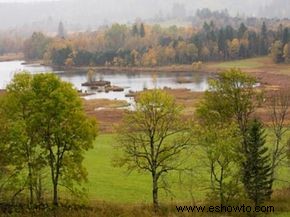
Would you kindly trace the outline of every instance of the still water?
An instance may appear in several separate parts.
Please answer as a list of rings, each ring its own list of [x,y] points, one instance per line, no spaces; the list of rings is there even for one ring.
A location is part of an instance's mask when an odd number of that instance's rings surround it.
[[[0,89],[5,89],[6,85],[10,82],[14,74],[22,70],[28,71],[34,74],[42,72],[53,72],[60,76],[65,81],[70,82],[79,90],[94,94],[86,97],[87,99],[98,98],[128,100],[125,96],[129,91],[139,91],[145,88],[155,88],[153,87],[162,88],[166,87],[171,88],[186,88],[195,91],[205,91],[208,87],[208,80],[209,76],[208,74],[204,74],[192,72],[185,73],[163,72],[156,73],[136,72],[114,72],[110,71],[104,72],[96,72],[96,80],[102,79],[111,82],[112,85],[121,87],[125,89],[124,92],[119,92],[99,93],[87,87],[82,87],[81,84],[87,81],[87,72],[80,70],[57,71],[50,67],[42,66],[37,64],[27,65],[23,65],[24,61],[10,61],[8,62],[0,62]],[[179,83],[177,82],[182,79],[190,80],[192,83]]]

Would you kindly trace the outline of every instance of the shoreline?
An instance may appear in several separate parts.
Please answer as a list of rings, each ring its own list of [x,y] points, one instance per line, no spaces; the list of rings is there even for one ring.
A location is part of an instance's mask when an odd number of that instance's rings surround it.
[[[186,72],[207,73],[216,73],[215,70],[209,69],[206,66],[202,69],[198,70],[194,69],[192,65],[170,65],[166,66],[146,67],[138,67],[134,66],[134,67],[129,66],[123,67],[125,66],[73,66],[69,67],[61,66],[57,66],[46,64],[41,63],[43,62],[37,61],[30,61],[32,62],[27,62],[24,64],[39,64],[43,66],[51,67],[55,69],[64,70],[77,70],[88,71],[90,68],[99,72],[108,71],[108,70],[114,72],[166,72]]]
[[[19,61],[24,59],[24,57],[23,53],[10,53],[12,54],[8,54],[2,55],[0,57],[0,62],[6,62],[15,61]]]

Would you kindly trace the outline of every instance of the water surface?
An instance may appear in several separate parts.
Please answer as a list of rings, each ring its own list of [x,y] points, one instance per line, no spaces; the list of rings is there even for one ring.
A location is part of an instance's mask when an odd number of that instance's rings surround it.
[[[95,98],[103,98],[110,99],[129,100],[124,96],[130,91],[140,91],[146,88],[151,89],[155,87],[160,88],[168,87],[169,88],[186,88],[195,91],[205,91],[208,87],[208,81],[209,75],[195,72],[160,72],[156,73],[148,72],[115,72],[109,71],[96,73],[96,78],[97,80],[101,79],[110,81],[112,85],[122,87],[126,90],[122,92],[99,93],[94,90],[92,90],[88,87],[82,87],[81,84],[87,81],[87,72],[82,70],[75,70],[59,71],[50,67],[42,66],[38,64],[24,65],[24,61],[10,61],[8,62],[0,62],[0,89],[4,89],[11,80],[14,74],[24,70],[32,73],[49,72],[53,72],[60,76],[65,81],[71,82],[76,88],[85,92],[91,93],[94,95],[87,96],[86,99]],[[192,81],[192,83],[185,83],[181,84],[176,81],[183,79]]]

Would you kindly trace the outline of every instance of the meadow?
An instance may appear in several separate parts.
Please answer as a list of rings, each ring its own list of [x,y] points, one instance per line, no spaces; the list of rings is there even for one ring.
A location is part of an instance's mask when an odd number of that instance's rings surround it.
[[[189,159],[195,169],[195,174],[190,179],[183,176],[181,178],[178,172],[167,178],[171,185],[171,193],[167,193],[161,190],[160,193],[161,209],[158,214],[154,213],[151,208],[151,179],[149,174],[143,174],[136,172],[129,173],[126,168],[116,167],[114,160],[120,153],[114,146],[117,140],[116,134],[100,134],[96,140],[93,149],[87,152],[84,163],[88,170],[88,182],[83,185],[87,190],[89,205],[82,208],[76,207],[63,207],[56,210],[45,210],[25,213],[25,211],[17,212],[10,214],[0,214],[0,216],[15,217],[21,216],[22,217],[30,216],[39,217],[53,216],[68,217],[129,217],[168,217],[186,216],[199,217],[220,217],[231,216],[230,214],[186,213],[177,213],[175,206],[195,203],[200,205],[206,203],[206,196],[208,192],[208,175],[205,168],[201,163],[203,157],[199,148],[195,146],[192,149],[192,155]],[[290,217],[290,196],[289,183],[280,181],[276,183],[275,190],[272,201],[267,204],[275,207],[275,212],[258,216],[277,217]],[[290,180],[289,168],[280,168],[279,175],[279,179],[284,180]],[[243,214],[233,214],[233,216],[243,217],[247,215]]]
[[[115,204],[118,206],[137,206],[141,204],[150,205],[151,201],[151,180],[149,174],[145,174],[136,172],[130,172],[125,168],[116,167],[114,160],[120,154],[118,150],[113,147],[116,142],[116,135],[112,134],[101,134],[96,140],[93,149],[86,154],[85,165],[88,170],[88,181],[85,185],[88,191],[88,198],[90,203],[94,204],[102,202],[106,203]],[[167,206],[169,204],[176,204],[180,205],[195,202],[199,203],[208,198],[207,196],[209,184],[209,175],[206,168],[203,163],[203,158],[202,153],[199,147],[193,146],[191,150],[191,154],[188,162],[194,167],[194,173],[186,176],[177,172],[168,177],[171,193],[160,190],[160,199],[161,203]],[[288,193],[286,197],[283,193],[289,186],[290,175],[288,167],[280,167],[278,177],[279,181],[276,182],[275,189],[276,193],[274,195],[273,204],[280,204],[279,210],[283,210],[285,212],[272,216],[283,217],[289,216],[289,213],[283,213],[290,210],[290,199]],[[271,142],[271,138],[269,138],[268,142]]]
[[[270,56],[265,56],[263,57],[258,57],[246,59],[227,61],[221,62],[217,62],[205,63],[204,69],[206,70],[213,71],[220,71],[232,68],[239,68],[246,72],[258,72],[274,74],[286,75],[290,75],[290,68],[289,64],[282,63],[280,64],[275,64],[271,58]]]

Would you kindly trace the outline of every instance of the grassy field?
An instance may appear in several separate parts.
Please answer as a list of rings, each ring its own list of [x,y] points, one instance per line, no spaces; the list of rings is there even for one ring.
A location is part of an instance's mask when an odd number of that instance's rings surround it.
[[[105,134],[98,137],[95,143],[94,149],[89,151],[86,156],[85,165],[88,169],[89,175],[87,184],[89,199],[92,201],[106,201],[124,204],[131,203],[144,203],[151,202],[151,180],[149,174],[142,174],[135,172],[128,173],[126,168],[113,167],[113,159],[120,153],[113,146],[115,142],[115,136],[111,134]],[[197,148],[193,148],[192,158],[192,165],[196,168],[195,173],[191,180],[181,175],[182,183],[178,180],[180,179],[178,172],[169,177],[171,185],[172,194],[167,194],[161,191],[161,201],[168,203],[169,202],[186,202],[191,201],[191,193],[196,201],[204,198],[207,191],[205,188],[208,184],[208,178],[205,167],[200,164],[202,157],[200,152]],[[281,168],[279,172],[279,179],[284,180],[290,180],[289,168]],[[289,183],[282,181],[276,183],[276,188],[281,188],[289,186]],[[191,189],[191,183],[195,187]]]
[[[218,68],[232,68],[249,69],[258,68],[263,67],[266,59],[265,58],[265,57],[256,58],[240,60],[231,61],[219,63],[216,64],[217,69]]]
[[[89,199],[93,201],[97,200],[97,201],[101,200],[120,203],[146,203],[151,202],[151,178],[149,174],[142,174],[135,172],[129,173],[126,168],[114,167],[114,160],[119,153],[113,146],[115,142],[115,136],[111,134],[107,134],[105,135],[101,135],[97,138],[94,149],[88,152],[85,162],[85,165],[88,169],[89,173],[88,182],[86,185],[89,191]],[[171,188],[172,192],[167,194],[160,190],[161,201],[165,202],[176,201],[190,201],[190,196],[189,189],[185,188],[184,183],[181,185],[179,181],[179,175],[177,173],[169,177],[171,183]],[[201,198],[204,192],[197,192],[193,193],[197,198]]]
[[[252,72],[259,72],[286,75],[290,75],[290,65],[288,64],[274,64],[270,56],[266,56],[264,57],[260,57],[247,59],[230,61],[211,63],[205,63],[205,68],[206,70],[215,71],[220,71],[226,69],[235,68],[239,68],[245,71]]]

